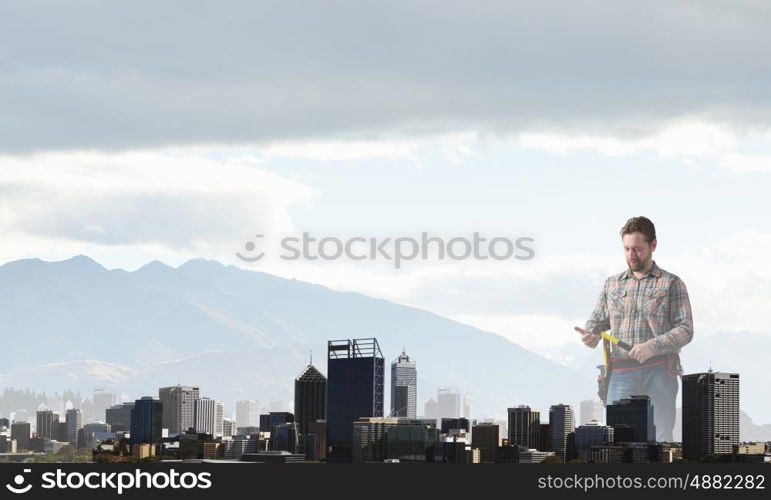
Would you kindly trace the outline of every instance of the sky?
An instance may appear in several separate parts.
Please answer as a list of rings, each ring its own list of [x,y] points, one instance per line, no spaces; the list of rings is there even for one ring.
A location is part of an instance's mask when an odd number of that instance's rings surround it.
[[[565,346],[575,346],[574,325],[584,325],[604,278],[625,268],[618,230],[630,216],[646,215],[656,223],[659,245],[654,257],[661,267],[683,278],[692,300],[697,338],[729,331],[771,332],[765,309],[771,300],[771,223],[766,202],[771,184],[770,6],[761,2],[506,1],[410,2],[229,2],[227,7],[209,2],[34,2],[8,0],[0,8],[0,262],[32,257],[55,261],[84,253],[106,266],[133,269],[155,259],[174,265],[199,257],[387,299],[428,310],[500,334],[553,359],[565,361]],[[533,238],[534,258],[527,260],[412,260],[398,269],[384,260],[280,260],[280,239],[305,233],[320,237],[419,238],[422,232],[443,237]],[[251,264],[235,257],[250,241],[267,256]]]

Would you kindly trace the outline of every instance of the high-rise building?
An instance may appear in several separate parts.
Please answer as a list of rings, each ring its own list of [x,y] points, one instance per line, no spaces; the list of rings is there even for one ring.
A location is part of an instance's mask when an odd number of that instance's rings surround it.
[[[519,405],[518,407],[508,408],[508,442],[509,446],[519,445],[531,449],[540,449],[540,412],[537,410],[525,405]]]
[[[462,416],[467,419],[471,420],[471,412],[472,398],[469,394],[463,396],[463,412]]]
[[[176,385],[178,386],[165,387],[159,389],[159,398],[163,406],[163,428],[168,429],[169,435],[178,435],[186,432],[191,428],[195,428],[195,405],[197,400],[200,399],[198,387]]]
[[[36,429],[37,437],[50,440],[59,440],[60,437],[59,432],[59,414],[52,411],[52,410],[47,409],[45,410],[38,410],[36,414]]]
[[[111,388],[95,388],[93,391],[93,419],[102,421],[106,421],[106,410],[116,404],[116,396]]]
[[[578,458],[584,461],[590,461],[590,448],[593,446],[601,446],[612,443],[614,438],[614,431],[613,427],[602,425],[595,421],[590,421],[589,423],[579,426],[575,431],[575,450]]]
[[[439,416],[438,407],[437,401],[430,397],[424,404],[424,418],[428,420],[438,420]]]
[[[417,378],[416,363],[403,351],[401,355],[391,363],[391,410],[390,415],[393,417],[403,417],[415,419],[417,415]]]
[[[384,359],[376,338],[328,341],[327,435],[329,450],[328,461],[352,461],[353,422],[362,417],[383,417],[384,391]]]
[[[80,409],[68,409],[65,416],[66,428],[66,440],[73,445],[77,445],[78,441],[78,433],[83,427],[83,421],[82,414]]]
[[[605,422],[605,409],[603,404],[601,401],[589,400],[580,401],[580,425],[585,425],[593,421],[601,424]]]
[[[383,462],[386,457],[386,445],[385,440],[387,430],[391,427],[398,425],[398,418],[370,417],[361,417],[353,423],[352,457],[353,462]]]
[[[99,420],[94,417],[94,409],[92,400],[88,398],[85,398],[80,401],[79,407],[81,411],[84,424],[90,422]]]
[[[656,442],[656,431],[654,421],[654,413],[655,409],[651,404],[649,396],[645,395],[634,395],[629,398],[625,398],[607,405],[607,425],[618,429],[622,426],[628,426],[631,430],[633,442]],[[616,434],[615,438],[618,442],[620,437]]]
[[[152,443],[159,442],[162,438],[163,406],[160,400],[147,396],[135,401],[133,409],[131,413],[131,423],[130,434],[132,443]]]
[[[223,436],[226,437],[232,436],[236,434],[236,429],[235,420],[228,418],[223,418]]]
[[[459,418],[461,415],[461,396],[456,387],[439,387],[437,390],[437,402],[439,418]]]
[[[472,433],[472,448],[478,448],[480,451],[480,462],[494,462],[495,458],[496,450],[499,445],[500,440],[499,433],[499,425],[492,423],[487,423],[483,422],[473,426]]]
[[[739,374],[715,372],[710,371],[706,373],[689,374],[682,377],[682,439],[683,457],[688,460],[697,461],[711,454],[725,454],[732,453],[734,445],[739,445]]]
[[[260,411],[260,402],[255,400],[240,400],[236,402],[236,428],[257,427],[259,426]]]
[[[327,387],[327,379],[310,363],[295,380],[295,401],[294,410],[295,420],[298,425],[297,431],[301,434],[306,433],[311,423],[321,419],[326,419]]]
[[[277,426],[289,423],[295,423],[295,417],[293,413],[281,411],[282,412],[271,412],[267,414],[260,415],[260,419],[259,426],[260,432],[266,432],[275,433]]]
[[[11,438],[17,441],[17,450],[29,450],[31,434],[31,424],[27,422],[16,422],[11,424]]]
[[[91,448],[94,439],[102,439],[108,435],[111,431],[110,425],[103,422],[96,421],[84,424],[82,431],[83,439],[83,446]]]
[[[567,447],[568,435],[575,431],[575,425],[573,409],[569,405],[559,404],[550,406],[549,417],[549,421],[552,445],[552,451],[564,461],[567,455]]]
[[[209,398],[202,398],[195,401],[195,421],[194,428],[197,433],[209,434],[215,437],[223,437],[223,430],[224,408],[222,402],[213,400]]]
[[[131,413],[134,407],[135,402],[126,402],[121,404],[112,406],[105,411],[106,417],[106,423],[110,425],[112,432],[129,432],[131,425]]]

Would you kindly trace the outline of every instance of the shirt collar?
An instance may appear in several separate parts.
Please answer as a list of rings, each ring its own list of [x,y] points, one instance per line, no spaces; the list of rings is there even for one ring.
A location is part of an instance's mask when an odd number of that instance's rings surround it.
[[[640,279],[643,279],[649,276],[653,276],[656,278],[660,278],[662,274],[662,270],[658,267],[655,261],[653,261],[653,265],[649,271]],[[632,278],[634,277],[633,271],[631,269],[627,268],[625,272],[622,274],[621,279]]]

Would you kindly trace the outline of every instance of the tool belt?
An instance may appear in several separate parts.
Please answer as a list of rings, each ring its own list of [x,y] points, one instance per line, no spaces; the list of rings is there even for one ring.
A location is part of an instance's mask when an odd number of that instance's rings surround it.
[[[612,366],[612,371],[624,371],[640,369],[655,366],[664,365],[668,363],[670,355],[664,354],[662,355],[654,356],[642,363],[630,358],[610,358],[610,362]]]

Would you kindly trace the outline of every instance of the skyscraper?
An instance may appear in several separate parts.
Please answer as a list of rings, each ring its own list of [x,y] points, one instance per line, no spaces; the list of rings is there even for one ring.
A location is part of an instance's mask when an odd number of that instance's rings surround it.
[[[575,448],[578,458],[584,461],[590,461],[589,451],[592,446],[602,446],[613,442],[614,438],[614,431],[613,427],[602,425],[595,421],[590,421],[589,423],[579,426],[575,432]]]
[[[682,437],[683,457],[688,460],[697,461],[710,454],[732,453],[734,445],[739,445],[739,374],[714,372],[691,374],[682,376]]]
[[[525,405],[521,405],[513,408],[508,408],[508,438],[510,446],[518,445],[523,446],[529,449],[540,449],[540,412]]]
[[[178,385],[159,389],[159,398],[163,406],[163,428],[167,428],[170,435],[182,434],[195,426],[195,403],[199,398],[199,388],[191,386],[182,386]]]
[[[112,406],[105,411],[106,417],[106,423],[111,425],[111,432],[129,432],[131,425],[131,412],[134,407],[135,402],[126,402],[121,404]]]
[[[70,409],[66,411],[65,419],[67,432],[66,433],[66,440],[72,444],[77,446],[78,438],[78,433],[83,426],[83,421],[82,414],[80,409]]]
[[[36,429],[37,437],[52,440],[57,440],[60,438],[59,433],[59,414],[49,409],[38,410],[36,414]]]
[[[328,461],[352,461],[352,452],[353,422],[362,417],[383,417],[384,383],[384,359],[376,338],[340,340],[328,341],[328,385],[327,414],[328,444],[331,449]]]
[[[580,401],[580,425],[585,425],[593,421],[600,423],[605,423],[605,409],[601,401],[587,400]]]
[[[236,402],[236,428],[257,427],[259,426],[260,411],[260,402],[255,400],[240,400]]]
[[[223,437],[223,426],[224,410],[222,402],[213,400],[208,398],[202,398],[195,401],[195,430],[197,433],[208,434],[216,437]]]
[[[135,401],[134,406],[131,412],[131,421],[130,434],[132,443],[152,443],[160,441],[162,438],[163,407],[162,402],[152,397],[148,396]]]
[[[297,424],[297,430],[299,434],[303,434],[307,432],[311,423],[321,419],[326,419],[327,387],[327,379],[310,363],[295,380],[295,401],[294,408],[295,420]]]
[[[116,397],[111,388],[95,388],[93,391],[93,419],[101,421],[106,421],[106,410],[116,404]]]
[[[473,426],[472,435],[472,448],[478,448],[480,451],[480,462],[493,462],[495,459],[495,454],[500,442],[499,435],[499,425],[492,423],[483,422]]]
[[[17,441],[17,450],[29,450],[29,441],[31,437],[31,424],[26,422],[15,422],[11,424],[11,438]]]
[[[575,426],[573,409],[569,405],[559,404],[550,406],[549,417],[549,422],[551,435],[552,451],[564,461],[567,453],[567,440],[570,433],[574,432]]]
[[[457,387],[439,387],[437,390],[437,402],[439,415],[437,416],[440,418],[459,418],[461,415],[461,397]]]
[[[471,420],[471,413],[472,397],[467,394],[463,396],[463,409],[462,416],[467,419]]]
[[[416,363],[409,358],[403,350],[401,355],[391,363],[391,409],[390,416],[395,417],[403,417],[415,419],[417,415],[416,407],[417,405],[417,378]]]
[[[430,398],[424,402],[424,419],[437,420],[439,417],[438,406],[437,402],[432,398]]]
[[[656,431],[654,423],[654,413],[655,409],[650,402],[649,396],[645,395],[634,395],[629,398],[622,399],[612,404],[607,404],[607,416],[606,421],[608,426],[614,427],[618,433],[618,429],[622,426],[627,426],[631,428],[632,438],[634,442],[656,442]],[[616,439],[618,442],[618,435]]]

